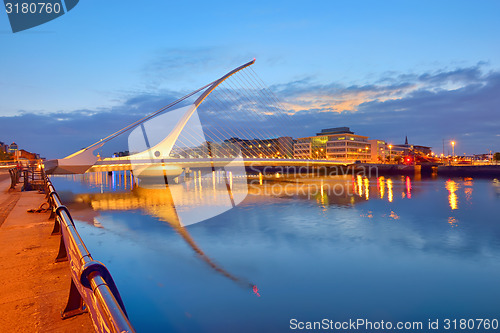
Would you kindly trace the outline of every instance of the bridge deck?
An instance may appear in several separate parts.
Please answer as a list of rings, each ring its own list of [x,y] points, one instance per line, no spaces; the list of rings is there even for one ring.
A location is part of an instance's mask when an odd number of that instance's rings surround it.
[[[105,171],[108,167],[114,170],[130,170],[133,166],[144,165],[159,164],[163,163],[174,166],[196,168],[201,168],[210,166],[219,167],[225,166],[230,162],[234,161],[234,159],[228,158],[216,158],[212,159],[204,158],[191,158],[193,159],[180,158],[164,160],[152,160],[148,159],[144,160],[136,160],[131,163],[128,157],[123,157],[119,158],[110,158],[99,161],[89,170],[92,171]],[[294,167],[307,166],[311,167],[328,166],[341,166],[349,164],[343,161],[323,160],[289,159],[246,158],[242,161],[246,167]]]

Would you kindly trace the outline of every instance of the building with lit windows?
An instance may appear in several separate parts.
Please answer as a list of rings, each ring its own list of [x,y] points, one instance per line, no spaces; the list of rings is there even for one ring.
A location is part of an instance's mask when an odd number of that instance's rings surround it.
[[[312,146],[311,139],[309,138],[300,138],[296,140],[296,142],[293,148],[294,158],[307,159],[311,158]]]
[[[8,152],[11,153],[15,153],[19,150],[18,146],[14,141],[10,146],[9,144]]]
[[[294,140],[290,137],[277,137],[279,138],[265,139],[251,139],[251,140],[236,138],[227,139],[226,141],[236,145],[240,148],[243,157],[248,158],[292,158],[293,152]]]
[[[396,162],[400,161],[407,156],[412,156],[416,155],[421,156],[432,156],[432,151],[431,147],[419,145],[413,145],[408,143],[408,139],[406,136],[404,144],[398,144],[394,145],[390,144],[386,144],[386,149],[385,147],[386,155],[386,160],[390,160],[392,162]]]
[[[371,146],[367,136],[357,135],[347,127],[338,127],[334,128],[324,129],[315,136],[302,138],[298,138],[294,146],[294,158],[326,159],[349,162],[361,161],[362,162],[369,162],[371,159]]]
[[[196,146],[177,146],[172,149],[169,157],[178,158],[228,158],[241,156],[245,158],[291,158],[293,155],[293,148],[294,140],[290,137],[281,137],[269,139],[242,139],[233,137],[222,142],[214,142],[208,141]]]
[[[386,161],[387,161],[387,157],[389,156],[389,150],[386,142],[382,140],[373,139],[367,141],[370,143],[371,157],[371,162],[376,163],[382,163]]]

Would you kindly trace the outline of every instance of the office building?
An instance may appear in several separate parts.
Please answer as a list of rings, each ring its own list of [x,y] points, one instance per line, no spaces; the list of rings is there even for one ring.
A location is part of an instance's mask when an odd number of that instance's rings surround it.
[[[322,131],[315,136],[298,138],[294,146],[294,158],[319,159],[326,159],[347,162],[353,162],[358,161],[363,162],[367,162],[371,161],[371,146],[367,136],[357,135],[347,127],[338,127],[320,130]]]

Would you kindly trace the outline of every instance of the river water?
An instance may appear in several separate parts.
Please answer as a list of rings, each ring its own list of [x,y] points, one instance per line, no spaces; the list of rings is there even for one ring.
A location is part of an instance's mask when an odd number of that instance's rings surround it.
[[[131,321],[138,332],[290,332],[292,323],[331,320],[338,322],[361,319],[373,322],[422,322],[425,332],[429,321],[438,319],[441,330],[446,319],[498,319],[500,306],[500,184],[496,179],[448,178],[427,178],[399,176],[366,178],[346,176],[298,179],[263,177],[253,179],[246,199],[234,208],[212,217],[211,207],[217,206],[215,179],[200,179],[196,194],[183,198],[184,206],[175,205],[178,211],[187,210],[201,216],[199,223],[185,225],[179,222],[172,198],[173,189],[140,187],[130,174],[122,172],[90,173],[79,176],[53,176],[52,181],[73,215],[77,228],[94,258],[104,263],[111,271],[123,299]],[[357,331],[373,331],[361,326]]]

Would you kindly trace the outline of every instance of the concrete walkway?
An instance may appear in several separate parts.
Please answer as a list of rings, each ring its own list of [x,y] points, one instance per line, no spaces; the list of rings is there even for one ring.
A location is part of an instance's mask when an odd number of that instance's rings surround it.
[[[0,315],[0,332],[94,332],[89,314],[85,314],[68,319],[62,320],[60,314],[66,304],[70,283],[70,273],[68,262],[54,263],[58,251],[60,236],[50,236],[54,221],[48,221],[48,213],[27,213],[27,209],[36,208],[44,201],[45,196],[36,192],[20,192],[20,183],[15,191],[9,190],[10,184],[10,177],[0,173]]]

